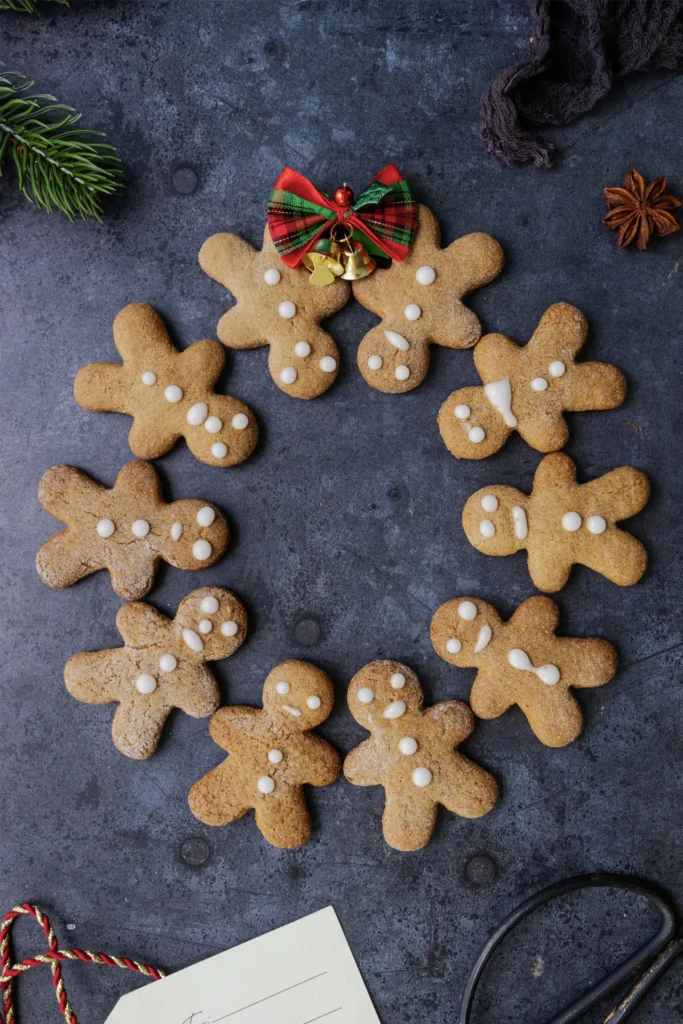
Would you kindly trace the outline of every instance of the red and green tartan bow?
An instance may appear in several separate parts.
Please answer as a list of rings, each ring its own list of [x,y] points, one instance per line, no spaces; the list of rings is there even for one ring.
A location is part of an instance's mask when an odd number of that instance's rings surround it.
[[[320,236],[335,223],[345,224],[363,236],[375,247],[390,258],[399,262],[405,259],[409,253],[417,226],[417,207],[408,185],[395,165],[389,164],[378,173],[350,207],[339,205],[322,193],[306,177],[286,166],[279,176],[272,191],[267,208],[268,225],[273,243],[284,262],[291,267],[297,266],[305,253],[313,247]]]

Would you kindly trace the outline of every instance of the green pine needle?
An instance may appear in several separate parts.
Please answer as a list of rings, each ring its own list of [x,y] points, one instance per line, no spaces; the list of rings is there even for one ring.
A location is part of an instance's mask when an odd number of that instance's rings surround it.
[[[36,4],[38,0],[0,0],[0,10],[9,10],[28,13],[35,13],[37,9]],[[69,7],[69,0],[56,0],[54,1]]]
[[[59,209],[72,221],[77,215],[84,219],[91,216],[101,221],[101,197],[121,190],[125,179],[121,162],[114,148],[107,143],[96,141],[103,134],[74,126],[82,116],[49,95],[24,95],[34,84],[15,72],[0,73],[0,176],[6,156],[11,156],[17,172],[19,188],[29,201],[48,212]]]

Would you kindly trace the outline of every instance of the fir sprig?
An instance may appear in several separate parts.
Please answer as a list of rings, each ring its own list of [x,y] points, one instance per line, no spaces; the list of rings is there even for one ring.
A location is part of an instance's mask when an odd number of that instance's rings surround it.
[[[9,10],[28,13],[35,13],[37,0],[0,0],[0,10]],[[55,0],[55,2],[69,7],[69,0]]]
[[[96,141],[103,134],[74,126],[81,118],[71,107],[57,103],[54,96],[25,93],[35,84],[14,71],[0,74],[0,176],[5,158],[10,155],[17,171],[19,188],[28,200],[49,213],[58,208],[72,220],[75,216],[101,218],[101,196],[114,194],[123,187],[124,175],[121,162],[114,148],[107,143]]]

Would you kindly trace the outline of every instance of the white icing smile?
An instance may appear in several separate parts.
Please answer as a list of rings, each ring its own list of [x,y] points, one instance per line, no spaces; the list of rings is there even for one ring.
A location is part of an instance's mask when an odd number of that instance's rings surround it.
[[[481,653],[488,645],[492,636],[492,631],[490,626],[487,624],[482,626],[479,632],[476,644],[474,650],[475,653]]]
[[[402,717],[406,711],[406,704],[400,699],[389,704],[383,713],[383,717],[392,720]]]
[[[522,540],[526,538],[528,533],[528,526],[526,513],[524,509],[518,506],[512,508],[513,523],[514,525],[514,531],[516,538]]]
[[[301,717],[302,713],[301,710],[288,705],[282,704],[282,708],[290,714],[295,717]]]
[[[513,428],[517,426],[518,422],[511,409],[512,392],[509,378],[507,377],[498,381],[485,385],[484,390],[486,396],[493,407],[503,418],[507,426]]]

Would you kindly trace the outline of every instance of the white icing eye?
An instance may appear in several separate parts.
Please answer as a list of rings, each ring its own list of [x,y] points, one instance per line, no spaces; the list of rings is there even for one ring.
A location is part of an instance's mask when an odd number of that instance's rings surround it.
[[[462,642],[457,638],[452,638],[447,641],[446,645],[446,649],[448,653],[452,654],[456,654],[460,652],[462,648]]]
[[[407,756],[410,756],[416,753],[418,746],[417,741],[411,737],[403,737],[399,742],[398,746],[401,753]]]
[[[406,681],[405,676],[401,673],[393,673],[390,679],[390,684],[392,688],[396,690],[401,689],[405,686]]]
[[[482,536],[488,539],[495,537],[496,529],[494,524],[490,519],[485,519],[481,521],[479,529]]]
[[[417,281],[420,285],[427,286],[432,284],[437,276],[435,270],[432,266],[424,265],[417,269],[415,276]]]
[[[183,529],[182,523],[177,521],[172,524],[170,532],[173,541],[178,541],[182,535]]]
[[[420,318],[422,311],[418,304],[411,303],[405,307],[404,312],[404,317],[410,321],[414,321]]]
[[[471,408],[465,404],[460,404],[455,407],[454,411],[455,417],[461,420],[467,420],[471,414]]]
[[[219,603],[217,599],[213,596],[208,596],[203,598],[200,604],[200,611],[205,614],[214,614],[218,611]]]
[[[212,555],[212,545],[207,541],[202,539],[196,541],[193,545],[192,552],[195,559],[203,561],[207,560]]]
[[[318,709],[321,705],[321,701],[320,697],[316,695],[308,696],[306,703],[308,708],[313,710]]]
[[[187,422],[191,425],[197,426],[202,424],[208,415],[208,405],[204,402],[198,402],[189,409],[187,415]]]
[[[276,692],[281,695],[286,695],[290,693],[291,688],[290,684],[286,681],[282,681],[277,683],[276,688]]]
[[[147,673],[143,673],[136,678],[135,685],[137,690],[142,694],[151,694],[157,687],[157,681],[153,676]]]
[[[271,749],[268,753],[268,759],[270,763],[274,764],[278,764],[282,762],[283,758],[283,753],[278,749]]]
[[[542,377],[535,377],[530,383],[531,388],[537,392],[541,392],[546,390],[548,386],[548,383],[546,379]]]
[[[157,378],[155,373],[152,371],[146,371],[142,373],[141,379],[142,383],[147,386],[153,386],[156,382]]]
[[[393,720],[402,716],[406,711],[406,705],[404,701],[397,700],[389,704],[383,713],[383,717]]]
[[[485,432],[482,427],[477,426],[471,428],[469,432],[469,440],[474,443],[479,443],[485,439]]]
[[[182,629],[182,636],[185,643],[190,649],[198,653],[202,651],[204,647],[204,644],[200,636],[195,632],[188,628]]]
[[[133,522],[131,526],[131,530],[134,536],[140,539],[146,537],[150,530],[150,525],[146,520],[141,519]]]
[[[577,512],[571,511],[566,513],[565,513],[562,519],[562,525],[565,530],[569,532],[575,532],[582,526],[582,520],[580,515]]]
[[[366,687],[359,690],[357,696],[359,701],[364,704],[368,704],[372,702],[375,696],[374,691],[370,688]]]
[[[287,319],[293,318],[296,314],[296,305],[291,301],[283,301],[278,306],[278,312],[281,317]]]
[[[115,523],[110,519],[102,519],[97,523],[96,530],[99,536],[106,539],[111,536],[115,531]]]
[[[228,620],[223,622],[221,626],[221,632],[223,636],[227,637],[231,637],[235,635],[238,631],[238,627],[237,623],[233,620]]]
[[[410,347],[409,342],[403,336],[396,332],[384,330],[384,332],[387,339],[393,346],[402,351],[408,351]]]
[[[281,382],[287,385],[292,385],[296,380],[298,375],[296,369],[293,367],[284,367],[280,373],[280,378]]]
[[[491,627],[487,624],[481,627],[474,650],[474,653],[481,653],[488,645],[491,639],[492,635]]]
[[[420,788],[423,788],[427,786],[432,782],[433,776],[431,771],[426,768],[416,768],[412,774],[412,780],[415,785]]]
[[[378,355],[370,355],[367,361],[367,364],[370,369],[374,371],[381,369],[383,362],[382,357]]]
[[[214,458],[219,459],[223,459],[227,454],[228,449],[225,443],[221,442],[217,442],[212,445],[211,449],[211,453]]]
[[[213,434],[220,432],[223,426],[221,419],[215,416],[211,416],[205,421],[204,426],[208,433]]]
[[[331,373],[335,371],[337,367],[336,360],[330,356],[326,356],[321,359],[319,365],[322,371],[327,373]]]
[[[170,385],[165,388],[164,395],[165,398],[169,403],[174,404],[180,402],[183,396],[183,391],[178,385]]]
[[[280,271],[274,268],[270,268],[265,271],[264,275],[264,279],[265,283],[272,286],[278,284],[281,279],[281,275]]]
[[[196,520],[199,525],[203,527],[209,527],[214,522],[216,515],[214,509],[208,506],[203,506],[197,513]]]
[[[177,660],[173,654],[165,654],[160,657],[159,664],[160,671],[166,673],[174,671],[177,666]]]
[[[294,347],[295,355],[301,358],[305,358],[310,355],[311,349],[310,344],[304,341],[299,341]]]
[[[231,424],[234,429],[240,431],[246,429],[249,423],[249,420],[246,414],[242,413],[237,413],[232,419]]]
[[[591,516],[587,521],[587,528],[590,533],[598,535],[603,533],[606,529],[607,525],[606,520],[601,516]]]
[[[485,495],[481,500],[481,506],[484,511],[490,512],[494,512],[498,509],[499,503],[495,495]]]
[[[460,618],[467,621],[471,621],[477,616],[477,606],[471,601],[462,601],[458,607],[458,614]]]
[[[560,377],[566,372],[566,366],[562,361],[559,360],[551,362],[548,368],[550,375],[555,378]]]
[[[202,634],[207,634],[211,632],[212,628],[212,622],[208,619],[200,619],[198,626],[199,632]]]
[[[257,782],[257,788],[259,792],[265,795],[271,794],[275,789],[275,782],[270,776],[261,776]]]
[[[399,381],[403,381],[408,379],[410,375],[410,371],[407,365],[401,364],[396,367],[395,372],[395,376]]]

